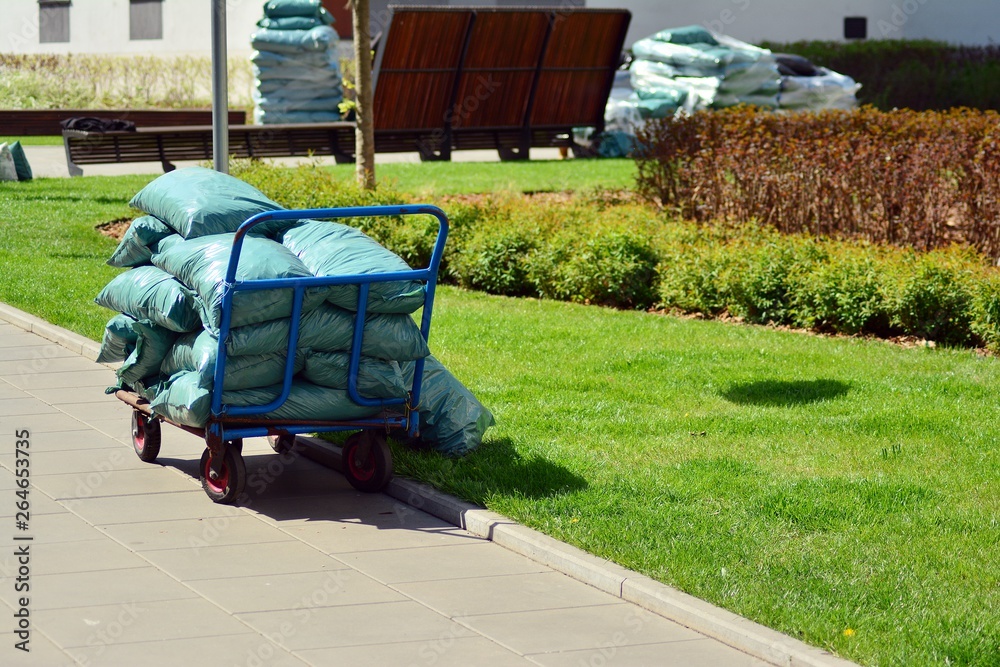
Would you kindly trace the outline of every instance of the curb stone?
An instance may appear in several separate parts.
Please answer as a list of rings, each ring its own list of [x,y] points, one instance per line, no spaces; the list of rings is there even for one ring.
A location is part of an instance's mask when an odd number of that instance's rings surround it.
[[[681,592],[645,576],[561,542],[496,513],[441,492],[425,484],[411,480],[394,478],[383,492],[397,500],[576,579],[724,643],[754,657],[780,667],[858,667],[854,663]],[[92,361],[96,360],[101,347],[98,343],[0,302],[0,319],[69,349]],[[298,436],[304,456],[336,470],[341,470],[341,448],[318,438]]]

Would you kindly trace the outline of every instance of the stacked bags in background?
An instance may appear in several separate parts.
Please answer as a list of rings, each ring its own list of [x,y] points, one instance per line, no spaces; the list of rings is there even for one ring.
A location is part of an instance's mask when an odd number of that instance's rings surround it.
[[[320,0],[271,0],[264,5],[264,17],[257,24],[260,29],[251,35],[251,45],[255,50],[251,58],[255,77],[254,102],[254,120],[255,124],[326,122],[341,120],[338,105],[344,100],[337,49],[339,38],[331,26],[335,20],[321,5]]]
[[[772,52],[698,26],[686,26],[662,31],[633,43],[631,61],[627,69],[618,72],[605,109],[605,131],[596,137],[590,129],[582,128],[574,132],[576,153],[609,157],[627,156],[634,150],[636,132],[649,120],[744,104],[775,111],[788,110],[851,109],[857,104],[855,96],[860,86],[849,77],[812,65],[807,59]]]
[[[98,362],[124,361],[117,372],[120,385],[148,399],[153,413],[178,424],[202,427],[207,423],[215,375],[224,281],[236,228],[252,215],[282,207],[245,182],[206,168],[192,167],[167,173],[148,184],[129,204],[147,214],[133,221],[108,263],[131,269],[116,276],[98,295],[94,301],[118,313],[107,324]],[[411,281],[371,283],[364,328],[358,383],[359,394],[368,398],[405,398],[412,384],[414,361],[427,358],[419,415],[424,443],[446,454],[461,455],[476,447],[494,418],[463,385],[432,357],[423,336],[410,314],[424,305],[425,285]],[[347,394],[349,357],[358,300],[358,285],[311,287],[304,292],[298,344],[293,361],[294,376],[288,401],[259,420],[346,420],[373,416],[381,410],[353,403]],[[266,221],[245,236],[237,273],[237,281],[356,274],[409,270],[403,260],[357,229],[330,221]],[[223,403],[240,406],[263,406],[280,396],[286,366],[293,299],[291,288],[236,292],[233,299],[223,388]]]

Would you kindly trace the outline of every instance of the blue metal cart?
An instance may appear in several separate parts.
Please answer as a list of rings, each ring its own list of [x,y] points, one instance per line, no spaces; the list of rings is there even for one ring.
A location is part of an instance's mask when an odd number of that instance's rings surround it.
[[[369,290],[373,282],[420,281],[427,285],[420,325],[421,334],[428,339],[439,266],[448,232],[448,218],[439,208],[428,205],[404,205],[271,211],[255,215],[241,225],[235,235],[225,279],[217,356],[209,422],[204,428],[173,424],[206,439],[206,446],[199,468],[202,485],[209,498],[218,503],[233,503],[243,492],[247,476],[242,454],[242,438],[266,436],[277,453],[291,451],[297,434],[342,431],[358,431],[347,438],[342,450],[343,470],[348,481],[359,490],[370,492],[382,490],[392,477],[392,459],[385,435],[397,429],[415,436],[420,421],[414,408],[419,404],[424,360],[415,361],[414,379],[407,398],[373,399],[359,395],[357,384]],[[256,225],[275,220],[324,219],[432,215],[440,225],[428,268],[375,274],[237,281],[236,274],[245,235]],[[304,292],[310,287],[355,284],[360,287],[348,373],[348,396],[357,404],[380,409],[375,417],[343,421],[264,421],[260,416],[278,409],[287,399],[291,390]],[[294,295],[282,392],[273,402],[259,406],[228,406],[221,401],[234,292],[276,289],[293,289]],[[151,414],[147,401],[134,393],[120,389],[115,396],[132,407],[132,436],[134,449],[142,461],[154,462],[160,451],[162,417]]]

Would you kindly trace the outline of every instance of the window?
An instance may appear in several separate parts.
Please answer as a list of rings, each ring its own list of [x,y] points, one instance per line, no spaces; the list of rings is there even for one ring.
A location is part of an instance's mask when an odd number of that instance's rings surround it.
[[[162,6],[162,0],[130,0],[130,40],[139,40],[162,39],[163,35]]]
[[[867,39],[867,17],[845,17],[844,22],[844,39]]]
[[[69,42],[70,36],[69,13],[71,0],[38,0],[39,10],[39,43],[62,43]]]

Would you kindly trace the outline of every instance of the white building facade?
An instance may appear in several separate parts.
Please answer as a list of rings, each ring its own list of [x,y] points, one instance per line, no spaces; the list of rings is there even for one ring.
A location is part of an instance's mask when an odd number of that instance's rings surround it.
[[[633,16],[626,44],[668,27],[698,24],[749,42],[811,40],[925,38],[970,45],[996,43],[1000,38],[1000,3],[996,0],[528,0],[457,0],[450,2],[419,0],[372,0],[372,34],[384,29],[390,4],[576,6],[630,9]],[[158,55],[209,54],[211,47],[210,0],[0,0],[0,53],[98,53]],[[263,13],[264,0],[226,0],[229,54],[238,56],[250,53],[249,37]],[[343,37],[350,37],[350,22],[345,0],[323,0],[338,19],[336,27]]]

